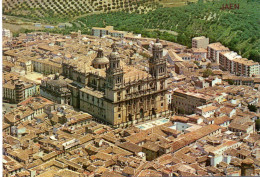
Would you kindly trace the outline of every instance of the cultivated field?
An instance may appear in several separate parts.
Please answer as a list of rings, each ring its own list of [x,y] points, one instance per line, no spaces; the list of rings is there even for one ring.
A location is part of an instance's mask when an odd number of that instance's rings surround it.
[[[158,2],[155,0],[105,0],[107,1],[101,0],[3,0],[3,10],[4,14],[18,15],[23,16],[39,17],[54,16],[73,17],[88,13],[99,12],[124,11],[131,12],[144,13],[154,9],[158,6]]]

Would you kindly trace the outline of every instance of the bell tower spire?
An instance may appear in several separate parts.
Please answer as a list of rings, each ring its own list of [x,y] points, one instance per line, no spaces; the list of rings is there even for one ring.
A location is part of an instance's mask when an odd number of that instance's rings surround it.
[[[159,40],[160,39],[156,39],[156,41],[152,48],[152,51],[153,55],[149,60],[149,72],[152,76],[156,78],[160,78],[166,76],[167,72],[166,64],[166,60],[163,56],[163,47]]]

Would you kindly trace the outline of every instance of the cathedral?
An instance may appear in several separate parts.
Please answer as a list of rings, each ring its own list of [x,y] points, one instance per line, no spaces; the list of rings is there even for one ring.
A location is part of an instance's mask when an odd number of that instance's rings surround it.
[[[70,102],[72,106],[91,114],[98,120],[111,124],[116,127],[132,125],[136,123],[154,118],[168,110],[167,95],[167,80],[168,76],[166,66],[166,60],[163,56],[163,47],[158,38],[152,48],[152,56],[149,60],[149,72],[139,70],[121,61],[120,57],[115,44],[112,45],[112,52],[105,58],[102,48],[98,49],[96,58],[89,63],[87,63],[88,67],[93,69],[82,72],[78,71],[76,67],[72,66],[68,63],[62,63],[63,71],[62,75],[74,81],[68,85],[71,92],[71,100]]]

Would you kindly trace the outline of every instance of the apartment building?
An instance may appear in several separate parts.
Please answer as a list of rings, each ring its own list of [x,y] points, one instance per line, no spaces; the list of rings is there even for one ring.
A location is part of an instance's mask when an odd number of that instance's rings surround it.
[[[14,103],[18,103],[30,97],[41,94],[40,93],[40,90],[39,85],[24,79],[11,73],[9,74],[5,74],[3,77],[3,101],[6,102]]]
[[[233,60],[234,75],[235,74],[241,76],[252,77],[254,75],[258,75],[259,73],[259,63],[257,62],[255,62],[251,60],[249,60],[245,58],[237,58]]]
[[[92,35],[99,37],[102,37],[106,35],[109,35],[113,37],[118,37],[122,38],[128,33],[124,31],[120,31],[114,30],[114,27],[112,26],[106,26],[105,28],[93,27],[92,30]]]
[[[225,52],[229,51],[229,48],[228,48],[224,46],[219,42],[215,43],[213,43],[208,45],[207,48],[208,53],[207,54],[207,58],[211,60],[213,62],[217,62],[215,63],[219,64],[219,55],[221,52]]]
[[[201,37],[196,37],[192,38],[192,48],[202,48],[206,49],[209,44],[209,38],[207,38],[204,36],[199,36]]]
[[[2,36],[5,37],[11,38],[12,36],[12,32],[8,29],[3,28],[2,31]]]
[[[113,37],[117,37],[122,38],[128,33],[126,32],[122,31],[110,30],[112,31],[108,31],[108,35],[112,36]]]
[[[219,63],[222,70],[224,70],[228,71],[233,74],[240,76],[252,77],[254,75],[258,75],[259,73],[259,63],[254,61],[243,58],[235,52],[231,51],[229,52],[221,52],[219,55]]]
[[[102,37],[106,35],[108,35],[108,31],[113,30],[113,26],[106,26],[105,28],[93,27],[92,30],[92,35],[100,37]]]
[[[219,59],[220,69],[228,71],[231,73],[233,73],[232,63],[232,59],[233,60],[237,58],[243,58],[235,52],[231,51],[227,51],[229,52],[221,52],[219,55]]]

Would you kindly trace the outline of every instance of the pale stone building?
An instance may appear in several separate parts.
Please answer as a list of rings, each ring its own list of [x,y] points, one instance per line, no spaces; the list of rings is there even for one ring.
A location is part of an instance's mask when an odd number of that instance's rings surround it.
[[[166,58],[163,57],[163,45],[157,40],[152,49],[153,55],[149,60],[149,73],[146,72],[127,65],[121,59],[115,45],[112,46],[113,50],[108,57],[108,60],[103,54],[103,50],[99,48],[97,57],[89,63],[85,62],[84,67],[88,67],[88,72],[79,71],[76,67],[66,63],[63,63],[63,75],[68,78],[73,80],[74,82],[70,84],[70,89],[72,94],[71,105],[89,113],[100,120],[114,125],[115,126],[125,126],[156,117],[168,111],[167,86],[167,80],[168,76],[166,68]]]
[[[172,106],[173,106],[175,110],[174,111],[181,114],[191,114],[195,113],[197,107],[200,106],[211,103],[214,99],[214,98],[215,97],[204,94],[194,92],[186,91],[178,89],[179,90],[175,90],[172,96]]]
[[[245,58],[243,58],[235,52],[231,51],[232,52],[221,52],[219,55],[219,61],[221,65],[221,69],[226,70],[233,74],[235,74],[238,76],[252,77],[253,75],[257,75],[260,73],[259,70],[259,63],[252,60],[249,60]]]
[[[3,77],[3,101],[5,102],[14,103],[18,103],[30,97],[39,95],[40,93],[40,88],[39,84],[34,83],[29,81],[24,78],[12,73],[8,73],[10,74],[4,74]]]
[[[207,46],[207,52],[208,50],[207,57],[207,58],[211,60],[212,62],[216,62],[217,64],[221,63],[219,61],[219,55],[221,52],[225,52],[229,51],[229,48],[226,47],[221,44],[222,43],[216,42],[218,43],[212,43]]]
[[[199,36],[201,37],[196,37],[192,38],[192,48],[202,48],[206,49],[209,44],[209,38],[207,38],[204,36]]]
[[[71,92],[68,88],[69,86],[70,80],[67,80],[59,76],[59,74],[55,74],[54,78],[53,79],[49,78],[45,78],[45,79],[41,81],[41,87],[40,92],[42,96],[56,103],[63,104],[68,104],[70,105],[71,96]]]

